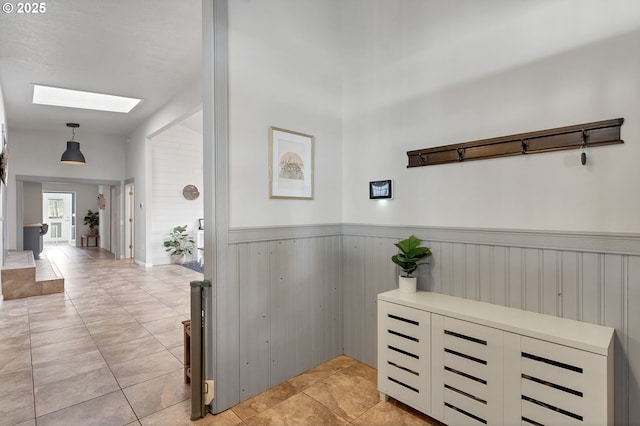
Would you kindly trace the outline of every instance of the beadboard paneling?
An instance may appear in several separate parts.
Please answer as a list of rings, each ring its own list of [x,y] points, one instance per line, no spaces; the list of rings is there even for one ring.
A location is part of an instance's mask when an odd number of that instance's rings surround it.
[[[239,376],[241,401],[343,353],[342,303],[341,274],[341,236],[316,237],[270,240],[263,238],[259,241],[232,244],[241,262],[236,262],[239,297],[239,343],[240,363]]]
[[[419,288],[466,298],[609,326],[616,329],[615,354],[615,400],[616,424],[640,424],[640,408],[628,401],[637,401],[640,396],[640,386],[636,377],[640,377],[640,315],[635,312],[640,302],[640,253],[636,249],[640,237],[631,235],[590,235],[566,234],[566,248],[562,243],[563,233],[536,233],[532,231],[496,231],[493,236],[489,230],[467,230],[345,225],[343,234],[344,266],[343,282],[345,315],[344,321],[345,353],[375,367],[376,345],[367,337],[376,326],[375,312],[369,309],[371,290],[383,291],[397,287],[396,269],[389,258],[395,251],[392,243],[411,234],[418,236],[434,252],[427,267],[419,273]],[[522,243],[516,243],[519,235]]]
[[[376,294],[397,287],[397,270],[389,259],[396,251],[392,243],[413,233],[432,249],[433,255],[419,274],[419,288],[608,326],[616,327],[616,402],[616,424],[640,424],[640,407],[628,402],[640,399],[640,330],[640,315],[634,307],[640,305],[640,251],[634,251],[640,237],[628,235],[588,235],[582,238],[574,233],[568,235],[567,248],[561,248],[562,233],[552,233],[551,237],[535,236],[533,231],[498,231],[493,235],[486,229],[475,234],[469,229],[441,231],[425,228],[343,225],[341,235],[336,235],[336,224],[310,226],[298,231],[289,227],[231,231],[229,237],[237,271],[240,311],[240,401],[337,355],[344,353],[372,366],[376,366]],[[546,238],[553,239],[553,244],[537,244]],[[522,236],[521,244],[517,245],[513,235]],[[597,241],[604,243],[598,252]],[[576,250],[577,241],[584,245]]]

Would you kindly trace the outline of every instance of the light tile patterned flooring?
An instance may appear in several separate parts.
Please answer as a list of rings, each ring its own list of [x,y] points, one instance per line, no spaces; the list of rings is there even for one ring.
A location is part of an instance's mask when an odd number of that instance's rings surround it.
[[[61,245],[45,247],[45,254],[65,276],[65,293],[0,302],[0,426],[19,425],[225,425],[439,425],[435,421],[399,403],[379,401],[376,386],[376,370],[346,356],[338,357],[270,389],[216,416],[210,415],[195,422],[190,421],[189,386],[183,383],[183,333],[181,321],[189,317],[189,281],[202,279],[202,274],[174,265],[145,268],[123,261],[116,261],[110,253],[94,248],[77,249]]]

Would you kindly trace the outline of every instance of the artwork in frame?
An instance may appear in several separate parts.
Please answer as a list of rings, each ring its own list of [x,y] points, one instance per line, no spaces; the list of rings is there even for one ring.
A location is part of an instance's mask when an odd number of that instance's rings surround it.
[[[313,152],[314,136],[270,126],[269,167],[269,198],[301,199],[313,199]]]
[[[5,131],[5,127],[3,123],[2,128],[2,138],[0,141],[2,145],[0,148],[0,179],[3,184],[7,185],[7,177],[8,155],[6,138]]]

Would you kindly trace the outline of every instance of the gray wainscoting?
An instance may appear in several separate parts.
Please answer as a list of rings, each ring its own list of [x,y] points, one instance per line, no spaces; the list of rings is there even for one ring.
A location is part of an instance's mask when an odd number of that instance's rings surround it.
[[[616,424],[640,425],[640,407],[628,401],[640,401],[640,304],[640,236],[523,231],[368,226],[364,225],[343,225],[343,268],[345,353],[373,366],[376,362],[376,321],[375,298],[377,293],[397,287],[396,270],[389,257],[396,251],[392,243],[413,233],[432,249],[433,255],[419,277],[419,285],[421,289],[609,326],[616,328],[615,357],[615,390]]]
[[[341,235],[295,237],[288,228],[279,230],[266,230],[267,236],[253,235],[259,241],[246,241],[241,230],[231,232],[232,244],[232,257],[241,260],[236,263],[238,269],[239,309],[239,368],[240,400],[244,400],[343,353],[341,266]],[[265,232],[255,230],[253,234]]]
[[[381,226],[350,224],[311,225],[310,226],[236,229],[229,232],[229,278],[238,283],[239,299],[239,399],[243,400],[333,357],[344,353],[372,366],[376,366],[376,294],[397,287],[397,270],[389,259],[396,251],[393,243],[413,233],[434,251],[427,268],[422,268],[419,278],[419,288],[608,326],[616,328],[616,361],[615,384],[616,424],[629,425],[640,424],[640,392],[640,235],[571,233],[532,231]]]

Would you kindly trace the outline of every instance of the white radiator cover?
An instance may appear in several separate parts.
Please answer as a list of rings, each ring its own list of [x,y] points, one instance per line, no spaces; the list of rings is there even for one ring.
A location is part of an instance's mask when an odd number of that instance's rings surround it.
[[[424,291],[408,294],[393,290],[378,295],[378,386],[382,399],[391,396],[449,425],[613,425],[613,343],[614,329],[597,325]]]

